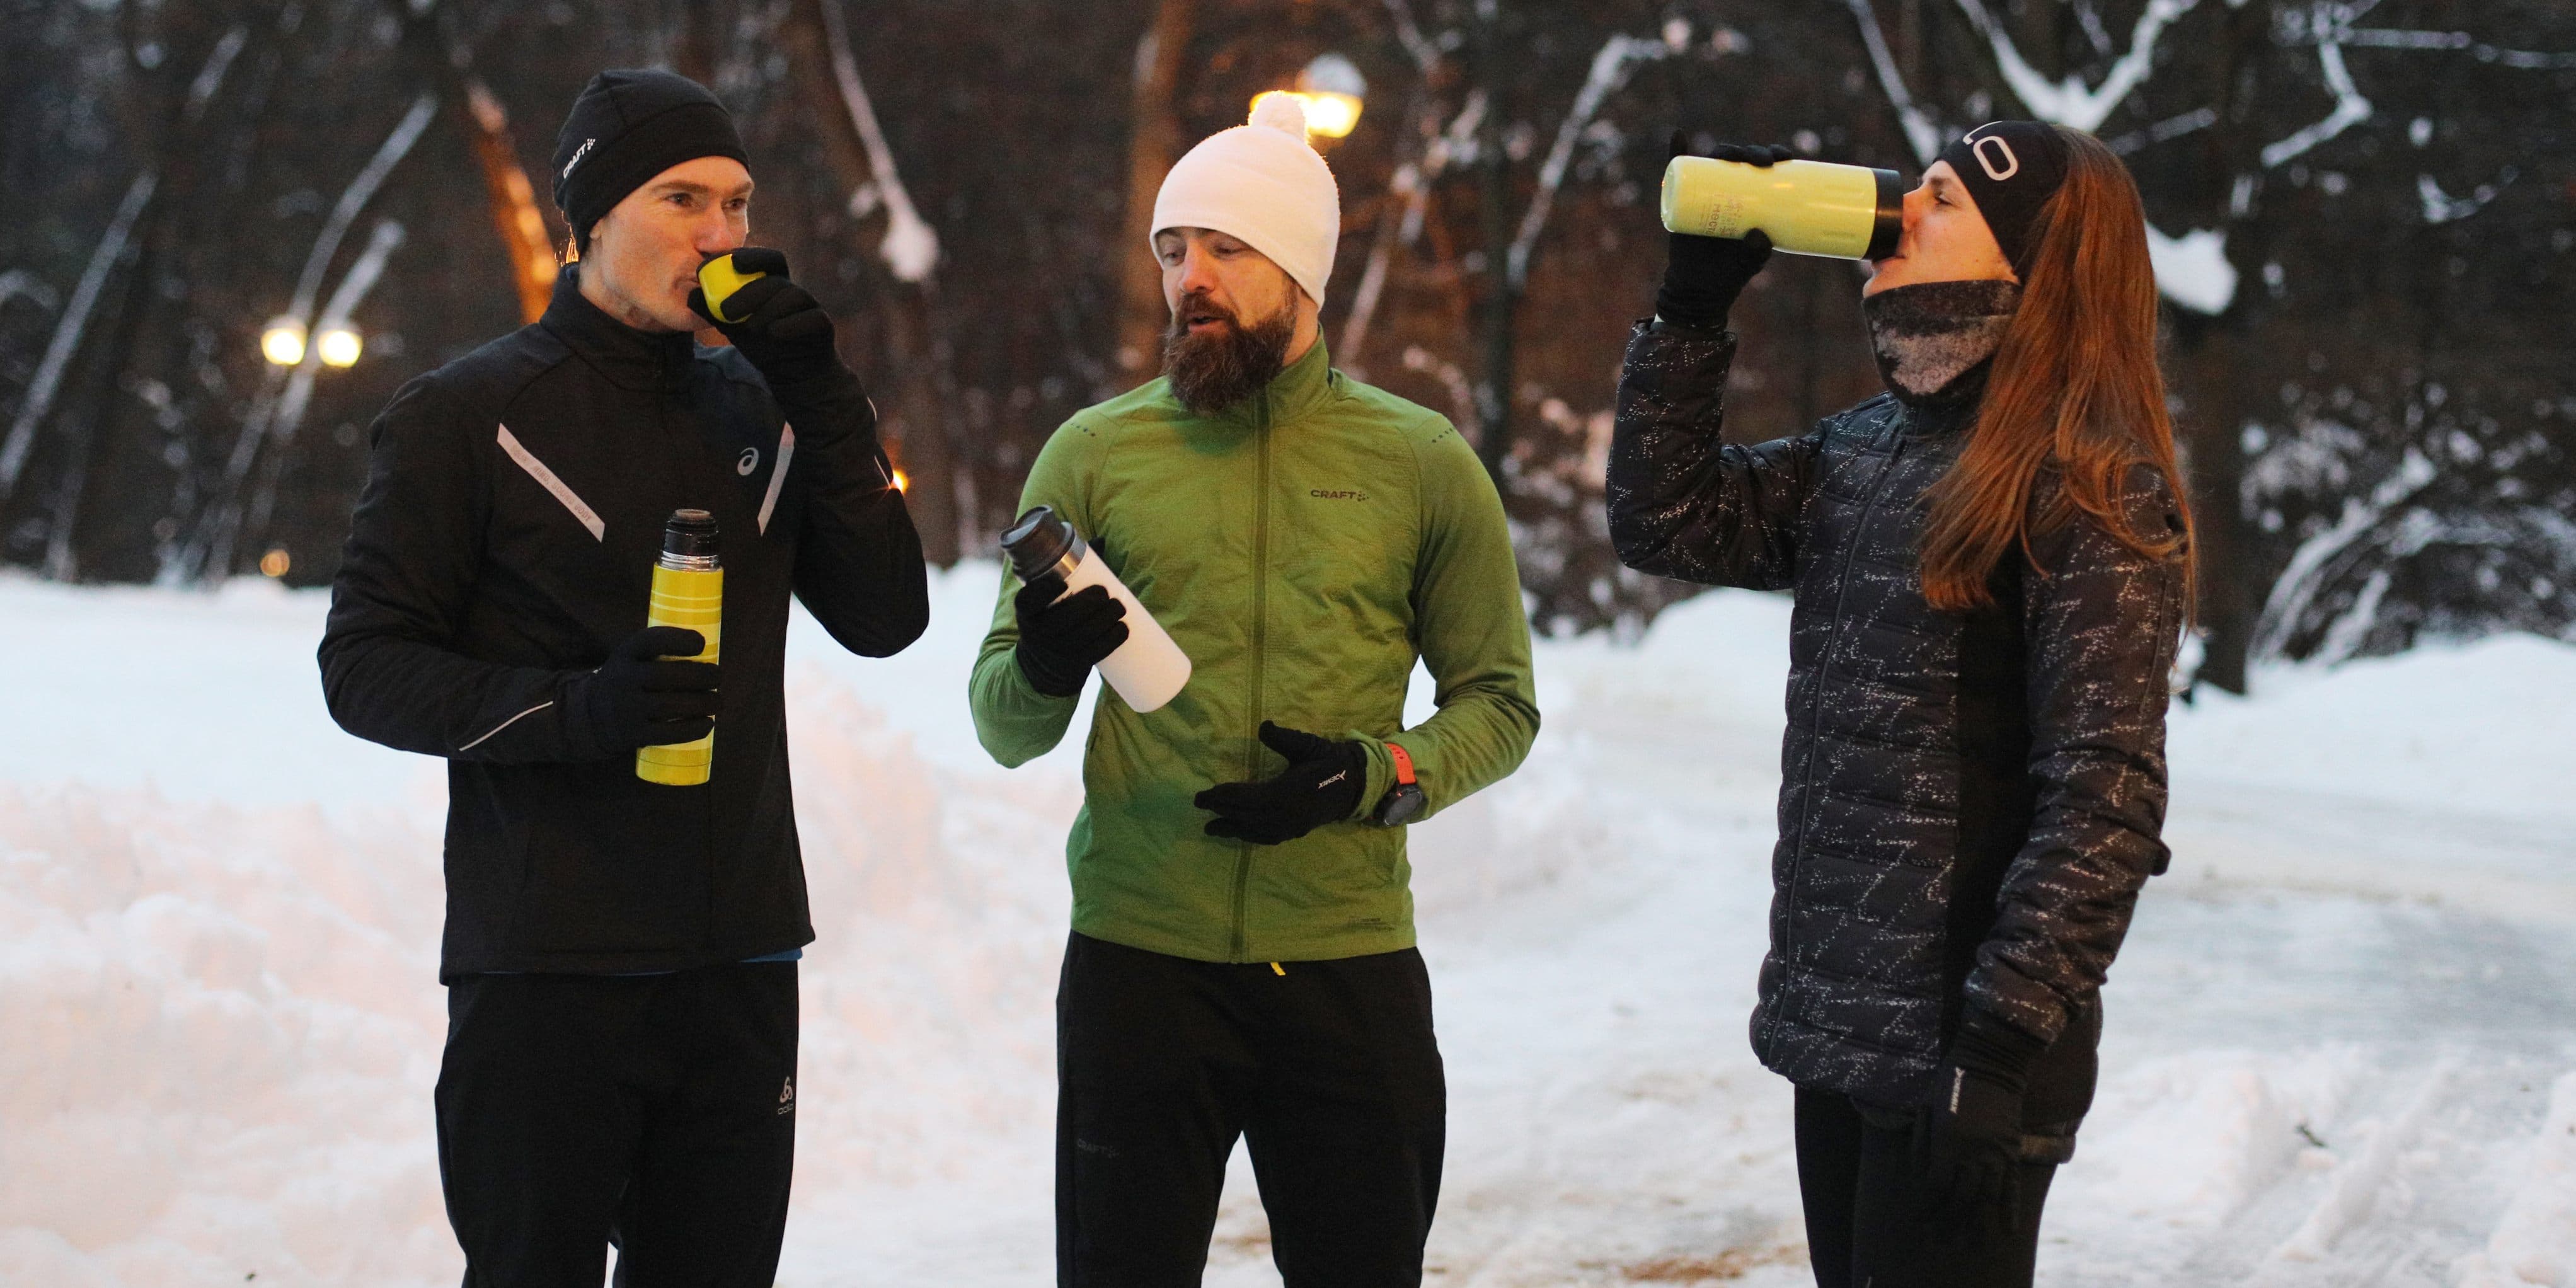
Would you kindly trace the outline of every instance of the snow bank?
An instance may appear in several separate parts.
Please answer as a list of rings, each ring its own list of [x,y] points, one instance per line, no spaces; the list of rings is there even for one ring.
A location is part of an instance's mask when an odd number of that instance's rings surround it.
[[[2576,764],[2576,647],[2528,634],[2506,634],[2467,644],[2432,644],[2399,656],[2354,660],[2329,669],[2279,667],[2256,674],[2252,701],[2209,690],[2196,707],[2176,707],[2172,717],[2170,750],[2177,782],[2211,781],[2510,816],[2539,816],[2576,824],[2576,795],[2566,788]]]
[[[439,766],[344,736],[322,713],[311,656],[325,601],[250,582],[212,596],[62,588],[0,576],[23,666],[49,680],[1,693],[0,926],[0,1284],[452,1284],[459,1269],[438,1199],[428,1105],[444,1018],[437,986]],[[1676,607],[1634,648],[1595,638],[1539,645],[1544,735],[1519,777],[1415,830],[1417,889],[1453,1069],[1453,1195],[1434,1245],[1442,1283],[1610,1283],[1743,1268],[1748,1283],[1797,1282],[1797,1220],[1778,1081],[1752,1067],[1739,1033],[1761,944],[1785,660],[1786,600],[1719,592]],[[983,565],[937,579],[932,635],[895,660],[851,659],[801,619],[790,645],[789,696],[800,816],[820,938],[805,962],[798,1194],[782,1283],[1026,1283],[1048,1274],[1053,982],[1066,922],[1061,837],[1079,798],[1077,745],[1006,775],[983,759],[965,719],[964,680],[999,574]],[[2266,922],[2258,898],[2176,943],[2199,894],[2142,919],[2117,993],[2102,1103],[2053,1211],[2130,1262],[2054,1260],[2083,1284],[2198,1282],[2132,1227],[2224,1237],[2294,1191],[2288,1214],[2245,1237],[2259,1259],[2315,1222],[2316,1277],[2277,1257],[2269,1274],[2333,1283],[2454,1123],[2425,1126],[2423,1068],[2389,1056],[2374,998],[2452,1013],[2446,963],[2373,948],[2369,909]],[[2524,911],[2566,899],[2567,739],[2576,729],[2576,649],[2514,638],[2267,678],[2257,701],[2211,700],[2175,716],[2177,871],[2263,872],[2248,858],[2359,832],[2290,874],[2341,901],[2402,863],[2368,846],[2444,855],[2452,881],[2484,861]],[[2488,1288],[2576,1284],[2576,1077],[2541,1053],[2557,1091],[2544,1122],[2506,1087],[2484,1119],[2512,1143],[2462,1154],[2487,1171],[2460,1273]],[[1258,1210],[1237,1179],[1213,1283],[1266,1283]],[[2216,978],[2249,924],[2326,980]],[[2271,1024],[2328,1035],[2269,1047],[2193,1027],[2250,994]],[[2446,924],[2428,912],[2399,922],[2429,936]]]
[[[2568,1288],[2576,1283],[2576,1072],[2560,1078],[2553,1088],[2548,1113],[2530,1148],[2527,1175],[2485,1250],[2462,1259],[2461,1288]]]

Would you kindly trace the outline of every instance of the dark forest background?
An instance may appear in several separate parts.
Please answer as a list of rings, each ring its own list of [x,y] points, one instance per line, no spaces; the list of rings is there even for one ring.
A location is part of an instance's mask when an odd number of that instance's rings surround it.
[[[2159,242],[2173,396],[2204,536],[2204,680],[2240,690],[2250,660],[2360,656],[2507,628],[2576,639],[2576,70],[2576,9],[2561,0],[1629,0],[1539,4],[1531,0],[303,0],[0,0],[0,492],[0,560],[59,579],[197,585],[260,570],[300,585],[328,581],[365,463],[365,424],[403,381],[525,320],[566,232],[545,198],[555,125],[580,85],[601,66],[664,64],[707,82],[734,108],[754,157],[754,239],[781,247],[840,319],[846,355],[871,383],[934,558],[979,557],[1011,515],[1026,462],[1070,411],[1147,378],[1160,311],[1141,221],[1169,160],[1328,53],[1345,57],[1367,81],[1359,128],[1329,149],[1346,215],[1325,330],[1340,366],[1456,419],[1503,482],[1540,628],[1634,630],[1689,589],[1624,572],[1607,551],[1599,495],[1617,361],[1663,262],[1653,204],[1667,133],[1791,143],[1821,157],[1916,171],[1941,140],[1990,117],[2035,116],[2095,130],[2135,168]],[[1850,264],[1780,257],[1746,300],[1730,433],[1769,438],[1874,392]],[[271,365],[260,340],[274,319],[363,337],[355,365]]]

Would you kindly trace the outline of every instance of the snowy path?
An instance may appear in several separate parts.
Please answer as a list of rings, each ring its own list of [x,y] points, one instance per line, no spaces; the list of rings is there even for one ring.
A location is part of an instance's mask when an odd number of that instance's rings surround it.
[[[2153,883],[2111,984],[2102,1097],[2053,1195],[2040,1281],[2055,1288],[2576,1284],[2576,802],[2562,800],[2576,742],[2576,649],[2511,639],[2281,681],[2265,700],[2176,713],[2175,872]],[[0,579],[0,597],[59,683],[0,695],[0,721],[41,735],[0,746],[0,1095],[0,1285],[453,1284],[456,1258],[439,1211],[426,1105],[438,1047],[436,781],[426,763],[347,741],[320,716],[308,659],[321,605],[311,596],[76,593]],[[1637,649],[1588,640],[1542,646],[1543,741],[1512,783],[1416,830],[1417,889],[1452,1091],[1448,1174],[1431,1256],[1441,1286],[1805,1283],[1784,1084],[1755,1066],[1742,1038],[1766,904],[1785,605],[1762,596],[1714,595],[1677,610]],[[1059,847],[1078,789],[1069,750],[1004,775],[974,750],[959,694],[992,572],[944,579],[932,637],[892,663],[841,658],[803,638],[791,688],[800,806],[822,940],[807,958],[798,1202],[780,1282],[791,1287],[1036,1284],[1050,1279],[1051,999],[1065,913]],[[1207,1282],[1224,1288],[1274,1284],[1259,1207],[1239,1156]]]

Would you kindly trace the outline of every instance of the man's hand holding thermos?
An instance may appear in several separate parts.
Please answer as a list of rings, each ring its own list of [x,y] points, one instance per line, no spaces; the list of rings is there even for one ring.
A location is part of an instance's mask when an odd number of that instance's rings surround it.
[[[607,662],[595,670],[575,678],[564,699],[571,714],[585,723],[602,756],[633,752],[639,748],[691,742],[710,733],[720,708],[719,692],[720,664],[675,659],[693,656],[705,649],[705,638],[697,630],[662,626],[642,629],[618,645]]]
[[[1019,630],[1017,661],[1024,675],[1039,692],[1056,698],[1078,695],[1090,671],[1129,639],[1124,605],[1100,585],[1088,586],[1067,596],[1064,577],[1050,573],[1025,584],[1014,596],[1014,610]]]

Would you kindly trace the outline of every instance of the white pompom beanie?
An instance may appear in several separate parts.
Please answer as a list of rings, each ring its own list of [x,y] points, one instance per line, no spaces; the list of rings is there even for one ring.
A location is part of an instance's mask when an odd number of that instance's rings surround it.
[[[1306,141],[1304,109],[1294,99],[1279,94],[1265,99],[1245,126],[1229,128],[1205,139],[1174,164],[1158,192],[1149,237],[1172,228],[1197,227],[1230,234],[1270,258],[1321,306],[1336,255],[1341,223],[1337,186],[1328,166]]]

